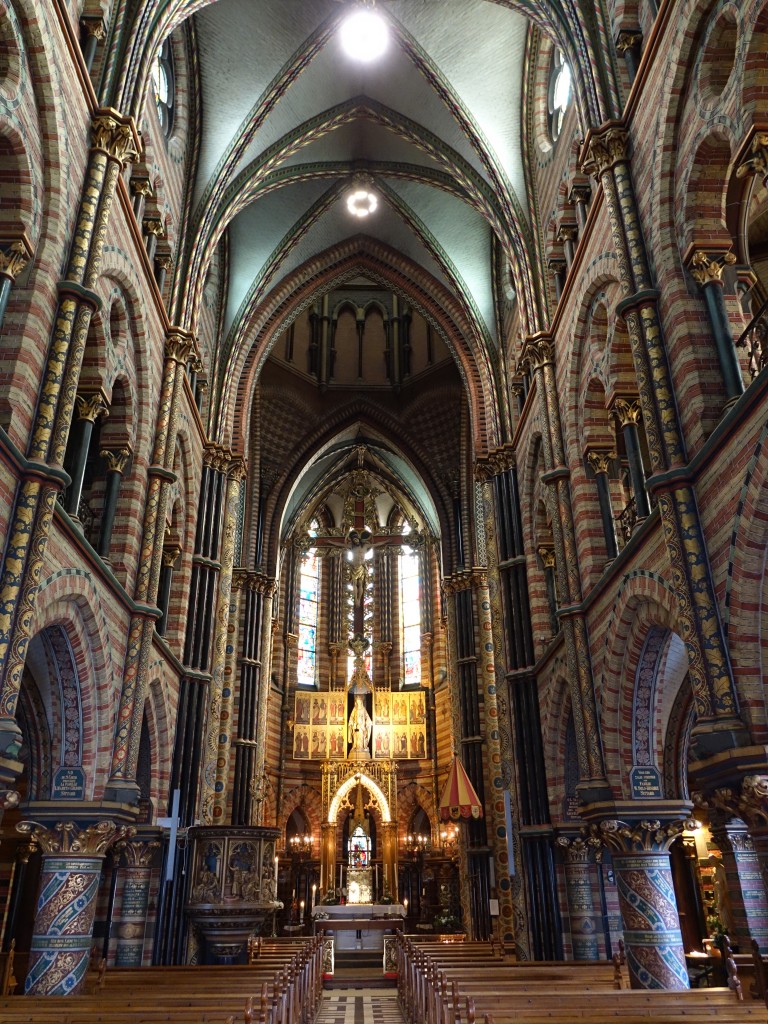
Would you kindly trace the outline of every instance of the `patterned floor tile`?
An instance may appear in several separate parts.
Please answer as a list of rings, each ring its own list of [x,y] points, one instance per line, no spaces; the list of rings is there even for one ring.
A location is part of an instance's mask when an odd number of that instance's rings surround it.
[[[353,989],[337,989],[324,994],[316,1024],[403,1024],[403,1019],[399,1009],[396,991]]]

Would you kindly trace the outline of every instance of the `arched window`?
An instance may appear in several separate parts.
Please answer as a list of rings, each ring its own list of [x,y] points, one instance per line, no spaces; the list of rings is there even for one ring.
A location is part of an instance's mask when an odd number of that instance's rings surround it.
[[[170,39],[166,39],[163,43],[159,53],[152,67],[151,78],[158,118],[166,138],[169,138],[173,127],[174,111],[174,91],[175,87],[172,49]]]
[[[548,117],[549,131],[552,142],[556,142],[561,132],[565,116],[571,97],[571,72],[560,49],[554,48],[548,88]]]
[[[298,661],[297,666],[297,684],[305,686],[315,686],[317,681],[317,636],[320,564],[316,548],[310,548],[302,558],[300,573]]]
[[[404,547],[399,560],[400,591],[401,645],[403,665],[403,686],[408,687],[421,685],[421,581],[420,561],[418,553],[409,547]]]

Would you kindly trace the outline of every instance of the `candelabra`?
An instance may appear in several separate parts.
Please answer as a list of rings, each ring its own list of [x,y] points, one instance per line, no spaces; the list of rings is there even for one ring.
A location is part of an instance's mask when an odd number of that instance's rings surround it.
[[[429,851],[430,845],[430,841],[429,836],[420,834],[407,834],[404,840],[404,846],[406,854],[414,860],[422,858]]]

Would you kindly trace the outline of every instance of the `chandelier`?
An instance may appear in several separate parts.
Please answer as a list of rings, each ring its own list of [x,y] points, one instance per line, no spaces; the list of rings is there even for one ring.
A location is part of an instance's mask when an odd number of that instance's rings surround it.
[[[360,219],[364,219],[373,213],[378,208],[378,197],[372,189],[373,179],[366,175],[356,175],[353,179],[353,184],[346,200],[348,213]]]

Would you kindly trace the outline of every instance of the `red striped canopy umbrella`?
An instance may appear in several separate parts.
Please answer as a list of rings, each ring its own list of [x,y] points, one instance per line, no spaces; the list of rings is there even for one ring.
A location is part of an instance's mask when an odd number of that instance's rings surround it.
[[[443,821],[456,820],[463,818],[479,818],[483,816],[483,808],[461,761],[454,754],[447,780],[442,792],[439,803],[439,811],[440,817]]]

